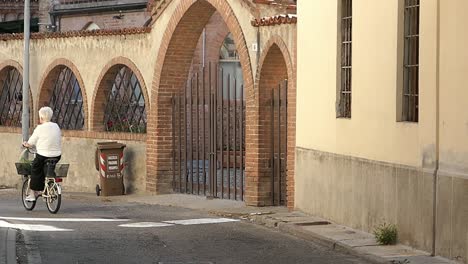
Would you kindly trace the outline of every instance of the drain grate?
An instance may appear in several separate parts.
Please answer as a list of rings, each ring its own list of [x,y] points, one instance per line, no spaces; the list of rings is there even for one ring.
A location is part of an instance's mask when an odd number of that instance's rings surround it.
[[[323,225],[327,225],[331,224],[330,222],[326,221],[315,221],[313,222],[307,222],[295,223],[295,225],[302,226],[314,226]]]

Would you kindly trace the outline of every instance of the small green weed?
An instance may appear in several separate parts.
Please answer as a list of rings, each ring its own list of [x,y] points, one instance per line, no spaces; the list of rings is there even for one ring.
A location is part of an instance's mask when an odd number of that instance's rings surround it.
[[[392,245],[396,244],[397,240],[397,229],[396,225],[384,223],[380,225],[374,230],[374,234],[376,239],[379,244],[384,245]]]

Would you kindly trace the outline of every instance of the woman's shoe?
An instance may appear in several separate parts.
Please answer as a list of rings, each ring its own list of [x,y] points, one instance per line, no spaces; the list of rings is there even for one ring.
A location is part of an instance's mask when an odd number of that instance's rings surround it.
[[[33,202],[36,201],[36,196],[34,192],[30,192],[26,198],[24,199],[29,202]]]

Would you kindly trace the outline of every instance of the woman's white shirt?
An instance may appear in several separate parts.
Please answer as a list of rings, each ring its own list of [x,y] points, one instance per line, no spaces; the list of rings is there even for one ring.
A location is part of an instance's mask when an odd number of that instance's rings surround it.
[[[45,122],[45,123],[38,125],[35,129],[32,135],[28,141],[29,144],[36,146],[37,152],[40,155],[46,157],[56,157],[61,155],[61,131],[59,127],[56,123],[50,122]]]

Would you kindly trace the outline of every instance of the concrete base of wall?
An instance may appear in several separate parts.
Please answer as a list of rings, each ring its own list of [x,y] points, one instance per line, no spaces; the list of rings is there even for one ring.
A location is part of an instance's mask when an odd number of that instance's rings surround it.
[[[397,224],[400,242],[430,252],[432,248],[433,226],[433,191],[434,177],[433,173],[417,168],[362,159],[312,150],[296,148],[296,175],[295,182],[296,194],[295,198],[296,208],[321,217],[326,218],[338,223],[368,232],[372,232],[376,226],[384,222]],[[467,262],[468,249],[468,179],[447,175],[440,173],[438,180],[437,211],[437,237],[436,242],[437,254]]]
[[[108,141],[100,139],[79,138],[65,137],[62,140],[62,146],[63,150],[61,163],[69,163],[70,165],[68,176],[63,183],[63,187],[65,191],[88,192],[94,192],[96,184],[99,182],[98,173],[95,168],[95,151],[97,142]],[[124,181],[127,193],[145,193],[146,161],[146,146],[145,142],[131,141],[118,141],[127,145],[124,154],[124,161],[127,164],[124,172]],[[0,160],[2,160],[0,167],[0,184],[9,187],[18,187],[21,183],[21,177],[17,174],[14,163],[18,161],[20,155],[21,135],[13,133],[2,133],[0,140]],[[16,148],[11,146],[17,146]]]

